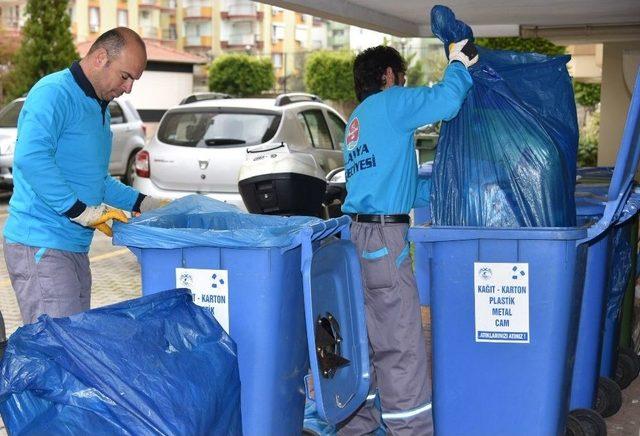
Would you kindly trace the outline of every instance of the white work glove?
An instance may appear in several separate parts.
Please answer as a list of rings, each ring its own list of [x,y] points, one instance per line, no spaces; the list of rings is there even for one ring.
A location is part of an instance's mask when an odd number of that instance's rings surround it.
[[[86,206],[85,210],[81,214],[74,218],[69,218],[73,221],[83,226],[87,227],[91,227],[95,222],[99,221],[102,216],[107,213],[107,206],[102,204],[97,206]]]
[[[479,58],[477,50],[474,44],[467,39],[465,39],[460,41],[449,45],[449,64],[454,61],[458,61],[465,65],[466,68],[468,68],[477,62]]]
[[[161,199],[149,196],[145,196],[140,205],[140,213],[144,213],[148,211],[156,209],[166,205],[171,201],[166,199]]]
[[[71,218],[71,220],[83,226],[98,229],[110,237],[112,236],[112,232],[111,228],[106,222],[110,220],[116,220],[124,223],[128,223],[128,219],[122,211],[118,209],[111,209],[104,205],[100,205],[98,206],[87,206],[83,212],[78,216],[74,218]]]

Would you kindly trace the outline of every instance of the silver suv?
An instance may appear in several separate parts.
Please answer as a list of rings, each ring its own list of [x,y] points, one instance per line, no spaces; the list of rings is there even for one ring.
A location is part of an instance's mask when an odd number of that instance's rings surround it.
[[[321,101],[318,97],[307,94],[285,94],[275,98],[246,98],[209,100],[180,105],[167,111],[160,122],[156,135],[136,157],[136,176],[132,185],[144,194],[165,198],[176,198],[193,193],[199,193],[246,209],[239,193],[238,182],[239,169],[246,160],[247,148],[256,145],[286,143],[291,151],[311,154],[325,173],[343,165],[342,149],[344,142],[345,121],[336,111]]]
[[[124,183],[131,184],[134,171],[135,155],[145,145],[145,127],[137,111],[131,102],[121,97],[110,102],[108,107],[111,115],[111,129],[113,133],[112,149],[109,167],[110,175],[122,177]],[[14,149],[17,135],[17,123],[19,114],[24,104],[25,98],[18,98],[10,103],[0,110],[0,184],[5,186],[13,184],[12,170]]]

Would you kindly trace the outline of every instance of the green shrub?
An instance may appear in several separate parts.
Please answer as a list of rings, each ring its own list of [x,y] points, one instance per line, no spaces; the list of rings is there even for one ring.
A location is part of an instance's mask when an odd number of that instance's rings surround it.
[[[209,68],[209,89],[212,91],[225,93],[240,97],[256,96],[263,92],[273,88],[275,81],[275,76],[273,70],[273,66],[270,60],[265,58],[258,59],[245,54],[228,54],[217,57],[211,64]]]
[[[322,51],[311,54],[306,62],[304,78],[305,85],[307,92],[317,95],[322,98],[339,102],[344,102],[355,101],[355,96],[353,76],[353,65],[354,57],[351,53],[345,52],[330,52]]]

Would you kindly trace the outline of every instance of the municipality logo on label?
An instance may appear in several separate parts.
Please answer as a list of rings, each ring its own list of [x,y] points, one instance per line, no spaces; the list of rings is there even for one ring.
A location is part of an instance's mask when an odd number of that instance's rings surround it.
[[[489,280],[491,279],[493,274],[491,269],[487,267],[484,267],[480,269],[478,273],[480,277],[484,280]]]
[[[190,288],[193,283],[193,279],[191,275],[187,273],[184,273],[180,275],[179,279],[179,283],[183,286],[187,288]]]

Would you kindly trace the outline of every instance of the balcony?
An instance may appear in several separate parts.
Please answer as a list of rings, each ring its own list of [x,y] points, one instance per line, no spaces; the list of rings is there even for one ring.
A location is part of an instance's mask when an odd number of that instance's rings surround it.
[[[249,34],[230,34],[225,40],[221,40],[220,44],[222,49],[228,49],[232,50],[237,49],[242,49],[246,50],[251,49],[257,49],[259,50],[263,48],[263,41],[258,39],[257,35]]]
[[[20,27],[20,23],[18,18],[16,17],[11,16],[7,16],[5,17],[1,17],[0,22],[0,27],[3,27],[4,29],[13,30],[18,30]]]
[[[156,9],[160,8],[159,1],[157,0],[139,0],[139,8],[142,9]]]
[[[225,4],[224,8],[221,12],[221,19],[238,20],[263,20],[263,12],[257,10],[256,6],[253,2],[239,1],[230,1]]]
[[[184,38],[184,44],[183,44],[185,48],[211,48],[212,42],[211,37],[207,36],[188,36]]]
[[[191,6],[184,9],[184,20],[210,20],[212,17],[212,7],[196,6]]]
[[[177,0],[161,0],[160,5],[161,9],[165,11],[175,11],[175,10],[177,6]]]
[[[140,27],[140,34],[142,38],[160,39],[159,38],[159,36],[158,27],[154,26],[150,26],[142,25]]]

